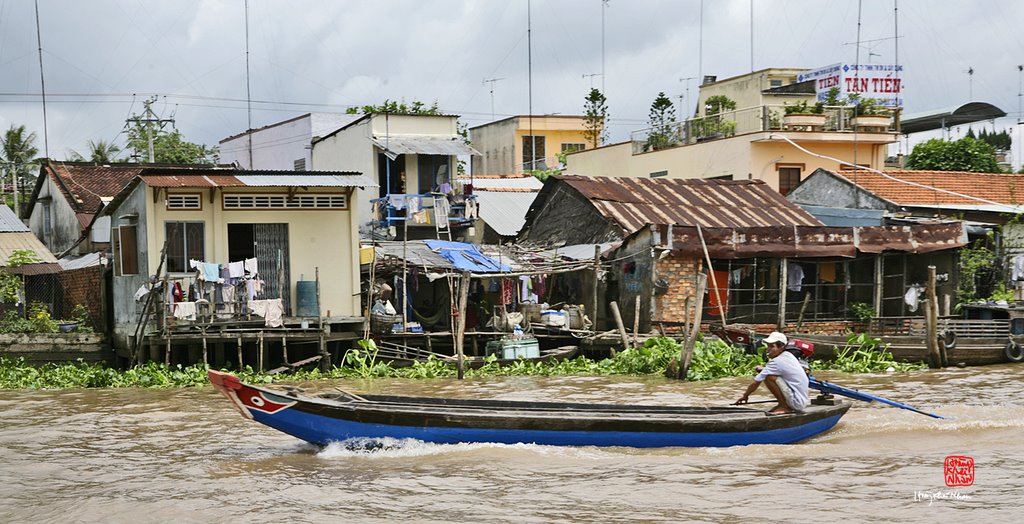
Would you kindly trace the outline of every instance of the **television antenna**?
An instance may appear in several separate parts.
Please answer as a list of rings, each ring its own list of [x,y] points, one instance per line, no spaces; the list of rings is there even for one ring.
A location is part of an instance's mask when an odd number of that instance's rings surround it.
[[[491,119],[492,123],[495,119],[494,98],[494,84],[499,81],[504,80],[503,76],[502,78],[492,78],[483,80],[483,84],[490,84],[490,89],[489,89],[491,101]]]

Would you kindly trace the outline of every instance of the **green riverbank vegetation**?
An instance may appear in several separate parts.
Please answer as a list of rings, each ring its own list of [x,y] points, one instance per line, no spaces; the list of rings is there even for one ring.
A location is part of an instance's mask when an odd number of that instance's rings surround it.
[[[200,364],[184,367],[152,362],[125,370],[112,369],[102,364],[86,363],[34,366],[19,360],[0,358],[0,389],[120,388],[129,387],[164,388],[204,386],[208,384],[205,367]],[[596,360],[581,356],[573,359],[547,363],[521,360],[510,365],[500,365],[494,360],[479,368],[466,370],[466,377],[581,375],[652,375],[664,373],[672,360],[678,358],[681,347],[676,341],[665,337],[648,339],[641,347],[618,352],[614,357]],[[345,365],[323,372],[318,369],[298,370],[291,374],[271,375],[256,372],[247,366],[243,371],[224,369],[236,374],[245,382],[259,384],[329,379],[394,377],[415,379],[448,378],[458,375],[454,364],[433,358],[404,367],[393,367],[385,360],[377,360],[373,343],[362,343],[363,349],[348,351]],[[709,380],[725,377],[754,375],[756,366],[763,364],[763,354],[749,354],[716,338],[696,342],[687,380]],[[836,359],[829,361],[813,361],[814,370],[831,370],[850,373],[903,372],[924,369],[925,365],[895,362],[892,356],[878,340],[862,335],[852,335],[846,348],[838,352]]]

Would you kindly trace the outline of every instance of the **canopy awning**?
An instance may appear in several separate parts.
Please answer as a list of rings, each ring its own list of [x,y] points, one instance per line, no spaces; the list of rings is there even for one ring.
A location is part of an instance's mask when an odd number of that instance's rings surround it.
[[[983,102],[970,102],[960,106],[924,113],[909,115],[901,119],[900,130],[902,134],[908,134],[946,128],[952,126],[1006,117],[1006,112],[991,104]]]
[[[478,156],[482,154],[463,142],[461,138],[451,139],[420,137],[391,136],[386,138],[382,137],[375,137],[371,139],[376,146],[382,149],[387,156],[393,160],[400,154],[454,155],[474,155]]]

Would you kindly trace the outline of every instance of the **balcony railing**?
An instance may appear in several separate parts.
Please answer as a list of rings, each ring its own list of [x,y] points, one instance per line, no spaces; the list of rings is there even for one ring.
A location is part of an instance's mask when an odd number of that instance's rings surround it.
[[[816,118],[819,122],[792,123],[786,118],[784,105],[767,105],[724,112],[716,115],[692,118],[682,122],[672,122],[663,126],[641,129],[631,133],[632,153],[636,154],[724,138],[740,134],[777,130],[784,131],[806,131],[851,133],[855,131],[896,133],[896,118],[892,115],[884,115],[884,125],[874,122],[865,122],[863,117],[855,118],[855,107],[826,107],[823,113]]]
[[[471,225],[477,217],[477,199],[475,195],[432,193],[424,194],[394,194],[371,200],[372,210],[371,224],[375,227],[389,227],[407,222],[410,227],[424,226],[445,228]]]

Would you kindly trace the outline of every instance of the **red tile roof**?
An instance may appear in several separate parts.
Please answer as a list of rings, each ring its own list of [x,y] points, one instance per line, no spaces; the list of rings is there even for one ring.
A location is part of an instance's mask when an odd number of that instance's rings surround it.
[[[983,173],[948,171],[894,170],[884,172],[897,179],[954,192],[1002,204],[1017,205],[1024,203],[1024,175],[1018,174]],[[985,202],[908,184],[887,178],[877,173],[861,170],[841,171],[836,174],[882,198],[899,205],[925,206],[954,205],[976,206],[987,204]]]
[[[88,214],[88,218],[79,217],[79,221],[85,224],[91,223],[91,215],[95,214],[102,206],[104,201],[109,201],[125,187],[138,175],[144,172],[158,172],[170,170],[176,173],[195,169],[214,170],[232,169],[224,166],[115,163],[101,165],[93,163],[44,161],[42,170],[61,191],[77,214]]]

